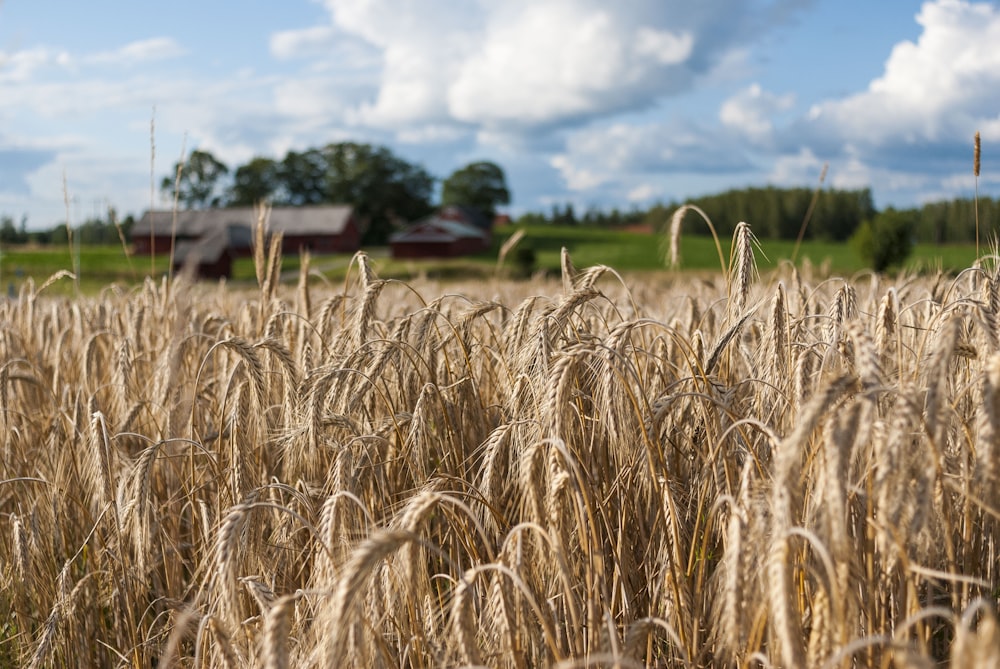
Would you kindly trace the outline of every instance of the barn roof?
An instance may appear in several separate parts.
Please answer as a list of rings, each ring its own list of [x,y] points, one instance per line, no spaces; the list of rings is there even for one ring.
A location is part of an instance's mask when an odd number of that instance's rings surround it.
[[[285,235],[339,235],[345,230],[354,213],[351,205],[316,205],[299,207],[273,207],[270,211],[267,222],[268,230],[272,232],[280,231]],[[256,226],[260,212],[257,207],[234,207],[209,209],[176,211],[176,233],[178,237],[200,237],[211,231],[232,226],[245,226],[252,229]],[[132,237],[149,236],[152,227],[155,235],[171,235],[175,214],[172,210],[146,211],[133,227]]]
[[[475,207],[467,205],[447,205],[439,210],[437,217],[463,222],[484,230],[490,230],[492,226],[492,221],[479,209]]]
[[[449,242],[464,238],[474,238],[486,241],[488,237],[483,230],[471,225],[437,216],[432,216],[421,220],[402,231],[394,234],[390,237],[390,243],[412,243]]]
[[[230,228],[219,228],[197,239],[185,239],[177,243],[174,254],[174,265],[182,266],[190,262],[197,264],[211,264],[217,262],[230,246]]]

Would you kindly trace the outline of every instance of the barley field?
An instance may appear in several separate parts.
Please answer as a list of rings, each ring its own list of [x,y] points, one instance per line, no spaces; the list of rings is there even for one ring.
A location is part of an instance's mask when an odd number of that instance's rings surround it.
[[[18,298],[0,302],[0,467],[0,665],[38,667],[908,667],[1000,665],[996,611],[1000,490],[1000,269],[989,259],[957,275],[827,277],[787,265],[758,277],[749,227],[739,226],[727,273],[697,277],[673,272],[635,282],[606,267],[576,268],[565,254],[561,278],[452,284],[382,281],[362,254],[343,285],[309,282],[307,260],[297,287],[278,285],[279,253],[257,257],[258,290],[241,291],[176,279],[69,300],[28,282]]]

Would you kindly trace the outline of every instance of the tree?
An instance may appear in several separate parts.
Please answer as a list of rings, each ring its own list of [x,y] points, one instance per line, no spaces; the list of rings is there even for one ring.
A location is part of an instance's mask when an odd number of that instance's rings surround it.
[[[302,152],[290,151],[276,168],[274,195],[274,203],[295,206],[327,203],[351,205],[366,226],[364,242],[374,244],[385,243],[397,219],[412,220],[431,213],[430,199],[435,179],[421,167],[413,165],[398,157],[385,147],[353,142],[330,143],[321,149],[312,148]]]
[[[422,167],[408,163],[384,147],[351,142],[328,144],[321,152],[326,164],[325,202],[352,204],[360,217],[368,223],[363,241],[372,244],[384,244],[394,228],[396,220],[414,220],[430,213],[434,178]]]
[[[328,167],[323,151],[313,148],[303,152],[289,151],[281,162],[279,176],[284,193],[281,203],[296,206],[318,204],[329,201],[326,189]]]
[[[218,207],[222,200],[219,190],[219,180],[229,173],[229,168],[207,151],[193,150],[185,163],[176,163],[172,174],[163,178],[161,188],[171,199],[175,197],[186,208]]]
[[[496,213],[496,206],[510,204],[510,195],[502,168],[492,162],[483,161],[472,163],[454,172],[442,183],[441,205],[464,205],[476,207],[492,220]]]
[[[877,272],[882,272],[903,262],[909,255],[913,247],[913,236],[915,224],[911,214],[889,208],[873,218],[862,223],[851,237],[851,241],[859,255]]]
[[[543,213],[537,212],[525,212],[518,217],[515,222],[517,226],[535,226],[546,225],[550,222]]]
[[[572,203],[566,203],[565,209],[561,209],[557,203],[553,205],[552,210],[551,223],[554,225],[568,225],[572,226],[577,225],[578,222],[575,215],[575,211]]]
[[[13,218],[4,215],[0,221],[0,242],[5,244],[20,243],[18,231],[15,226]]]
[[[282,186],[282,165],[269,158],[261,157],[255,157],[248,163],[237,168],[234,174],[234,179],[227,198],[229,204],[233,206],[251,206],[264,201],[268,201],[278,197]]]

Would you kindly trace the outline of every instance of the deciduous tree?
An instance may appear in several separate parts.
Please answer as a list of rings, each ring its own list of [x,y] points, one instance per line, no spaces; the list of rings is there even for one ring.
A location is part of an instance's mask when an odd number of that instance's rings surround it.
[[[172,199],[176,196],[177,201],[186,208],[218,207],[222,202],[222,196],[220,180],[229,173],[228,167],[207,151],[193,150],[185,163],[175,163],[173,172],[161,181],[161,190]]]
[[[485,161],[472,163],[454,172],[442,183],[441,205],[464,205],[476,207],[491,219],[495,216],[497,206],[510,204],[510,193],[507,186],[504,171],[496,163]]]
[[[228,203],[233,206],[251,206],[264,201],[270,201],[281,198],[282,184],[281,164],[269,158],[261,157],[255,157],[248,163],[237,168],[234,173],[233,183],[228,196]]]

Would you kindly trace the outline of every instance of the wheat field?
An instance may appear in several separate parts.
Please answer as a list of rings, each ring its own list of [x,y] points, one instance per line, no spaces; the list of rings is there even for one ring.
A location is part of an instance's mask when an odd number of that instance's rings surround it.
[[[576,268],[565,254],[561,278],[458,284],[382,281],[362,253],[343,286],[309,282],[307,260],[297,287],[278,283],[279,252],[257,256],[259,289],[243,292],[176,279],[69,300],[27,283],[18,298],[0,302],[0,435],[0,665],[39,667],[864,667],[1000,666],[996,610],[1000,468],[1000,270],[989,260],[958,275],[833,278],[789,266],[758,277],[749,227],[739,226],[727,274],[699,277],[673,273],[634,281],[605,267]]]

